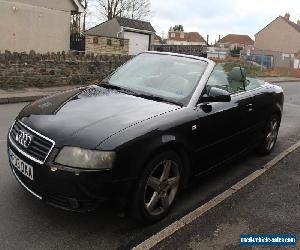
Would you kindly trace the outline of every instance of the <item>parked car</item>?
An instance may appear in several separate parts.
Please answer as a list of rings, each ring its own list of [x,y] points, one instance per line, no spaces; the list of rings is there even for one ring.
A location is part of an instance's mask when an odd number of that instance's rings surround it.
[[[232,159],[249,149],[257,148],[264,154],[270,153],[275,145],[282,115],[284,95],[281,88],[255,79],[247,78],[245,70],[240,67],[229,67],[225,64],[216,64],[210,60],[198,57],[168,53],[147,52],[137,56],[118,69],[99,84],[63,92],[44,98],[26,106],[17,117],[8,134],[8,151],[12,172],[20,184],[35,197],[55,206],[76,211],[89,211],[97,207],[100,202],[107,199],[119,200],[125,208],[130,207],[133,215],[144,221],[153,222],[164,218],[172,207],[181,189],[187,186],[192,177],[198,176]]]

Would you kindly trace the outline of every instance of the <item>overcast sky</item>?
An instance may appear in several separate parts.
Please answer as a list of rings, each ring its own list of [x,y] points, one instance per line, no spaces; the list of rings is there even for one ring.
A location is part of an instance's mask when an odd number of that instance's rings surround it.
[[[158,0],[151,0],[151,5],[152,15],[150,20],[158,35],[162,35],[163,32],[166,37],[170,27],[181,23],[184,27],[185,31],[198,31],[205,39],[208,34],[210,35],[210,42],[214,42],[218,35],[224,36],[229,33],[242,34],[247,34],[254,38],[254,34],[264,27],[275,18],[288,12],[291,14],[291,20],[295,22],[300,18],[300,0],[252,0],[250,1],[242,0]],[[90,19],[89,26],[97,24],[102,20],[96,17],[96,7],[91,7],[91,10],[93,18]]]

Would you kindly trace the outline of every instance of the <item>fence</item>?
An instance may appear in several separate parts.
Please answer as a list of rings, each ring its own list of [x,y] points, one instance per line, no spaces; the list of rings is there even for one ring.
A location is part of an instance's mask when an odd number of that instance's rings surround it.
[[[242,56],[246,61],[255,63],[255,64],[259,65],[264,68],[268,69],[272,69],[274,66],[274,57],[270,55],[244,55]]]

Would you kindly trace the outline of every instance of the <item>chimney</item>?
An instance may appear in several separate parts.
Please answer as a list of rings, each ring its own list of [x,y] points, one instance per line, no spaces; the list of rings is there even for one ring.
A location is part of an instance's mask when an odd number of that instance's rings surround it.
[[[207,35],[207,45],[209,45],[209,35]]]
[[[286,13],[284,17],[284,20],[285,18],[288,22],[290,18],[290,14],[288,13]]]
[[[218,41],[222,40],[221,39],[221,35],[219,35],[219,40]]]
[[[300,18],[297,22],[298,25],[300,25]]]

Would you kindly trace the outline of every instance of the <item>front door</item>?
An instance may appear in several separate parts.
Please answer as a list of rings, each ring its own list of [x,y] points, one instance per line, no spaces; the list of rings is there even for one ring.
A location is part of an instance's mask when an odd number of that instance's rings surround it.
[[[262,91],[264,82],[253,78],[247,78],[246,90],[252,95],[252,124],[250,132],[250,137],[253,145],[260,141],[259,140],[263,138],[266,127],[267,122],[270,117],[272,113],[273,94],[263,89]]]
[[[252,95],[245,91],[245,86],[243,76],[226,71],[224,65],[217,65],[213,71],[207,84],[205,92],[208,94],[211,87],[216,87],[228,91],[231,95],[231,102],[222,102],[201,103],[197,106],[198,118],[196,126],[195,136],[197,139],[197,156],[199,164],[196,168],[196,172],[200,173],[237,154],[247,147],[249,139],[248,131],[250,126],[252,117],[251,113]]]

